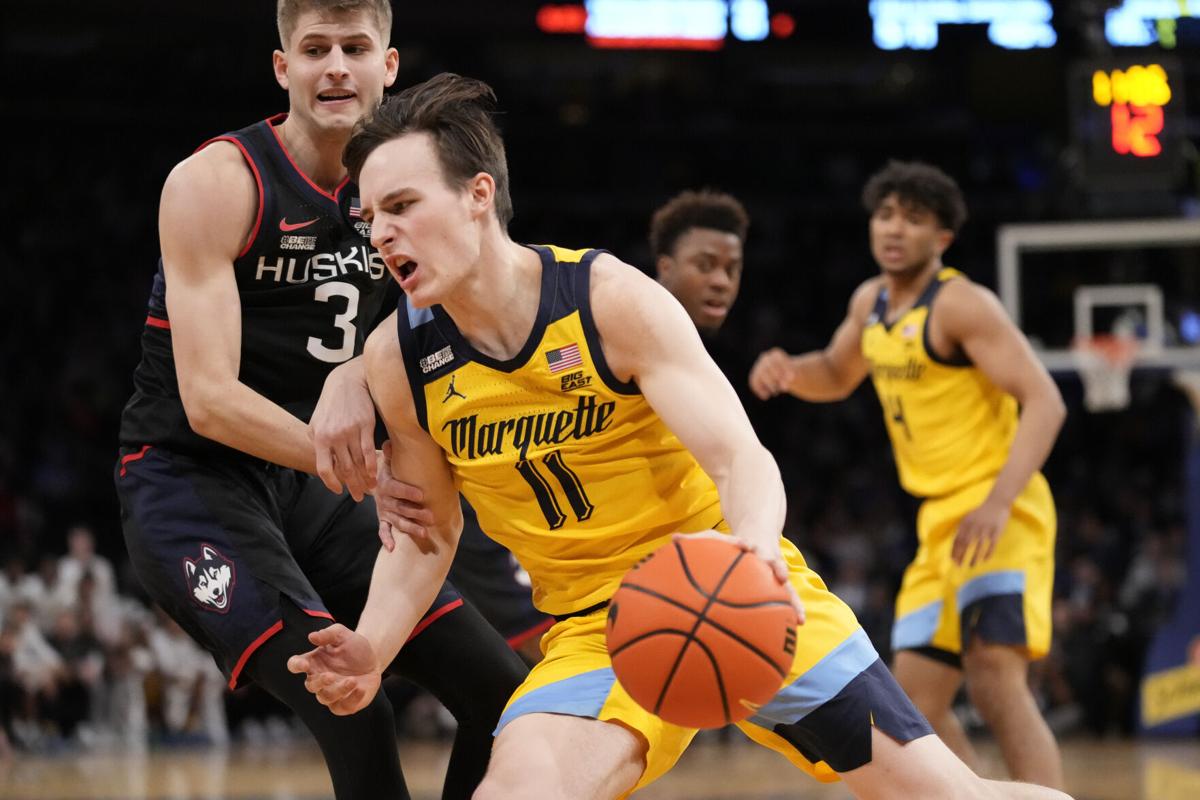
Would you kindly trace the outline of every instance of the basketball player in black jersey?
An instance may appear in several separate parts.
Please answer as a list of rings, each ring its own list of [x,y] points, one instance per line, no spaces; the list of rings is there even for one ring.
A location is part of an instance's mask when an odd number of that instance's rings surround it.
[[[172,171],[161,194],[160,221],[162,256],[151,295],[134,392],[122,416],[116,481],[126,542],[136,572],[154,600],[215,657],[233,686],[252,679],[291,707],[313,732],[326,758],[337,798],[408,798],[397,754],[393,711],[383,693],[359,715],[341,718],[328,714],[285,667],[286,658],[308,648],[307,635],[337,619],[353,626],[364,606],[378,548],[375,504],[366,494],[376,486],[375,417],[359,358],[366,335],[395,302],[395,291],[359,211],[358,192],[341,164],[341,152],[358,118],[375,107],[396,76],[398,53],[387,46],[392,14],[387,0],[279,0],[278,19],[283,50],[274,53],[275,78],[289,94],[289,112],[209,141]],[[436,694],[460,722],[443,797],[468,798],[487,767],[492,731],[505,701],[526,671],[499,636],[447,584],[390,667]],[[393,491],[413,500],[412,488],[401,485]]]
[[[742,204],[730,194],[705,189],[681,191],[652,213],[648,240],[658,281],[677,298],[708,343],[718,333],[738,295],[743,264],[743,247],[750,221]],[[529,577],[510,552],[480,530],[475,513],[464,501],[464,525],[449,578],[530,665],[541,660],[540,635],[550,628],[555,619],[533,606]],[[391,496],[402,493],[404,486],[387,475],[380,477],[380,488],[390,488],[389,497],[380,501],[383,507],[396,506],[381,516],[394,521],[395,527],[424,533],[419,518],[404,516],[418,507]],[[381,526],[383,545],[390,551],[394,546],[387,521]],[[452,380],[443,402],[459,395]]]

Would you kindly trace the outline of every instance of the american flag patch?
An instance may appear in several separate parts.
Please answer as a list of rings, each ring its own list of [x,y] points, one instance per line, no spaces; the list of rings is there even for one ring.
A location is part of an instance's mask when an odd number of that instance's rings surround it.
[[[361,202],[359,197],[352,197],[350,202],[348,214],[352,218],[361,218]]]
[[[552,375],[583,364],[579,346],[574,343],[545,353],[545,354]]]

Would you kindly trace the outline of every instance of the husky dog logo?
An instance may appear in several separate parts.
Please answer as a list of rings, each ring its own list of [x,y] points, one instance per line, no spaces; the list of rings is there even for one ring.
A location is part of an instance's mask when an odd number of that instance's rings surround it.
[[[200,559],[195,560],[184,558],[185,575],[193,600],[203,608],[221,613],[227,613],[229,609],[231,592],[235,582],[234,563],[211,546],[202,544]]]

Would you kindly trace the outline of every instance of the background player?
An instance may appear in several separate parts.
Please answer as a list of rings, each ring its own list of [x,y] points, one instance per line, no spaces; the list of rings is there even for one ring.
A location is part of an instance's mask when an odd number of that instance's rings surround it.
[[[1027,683],[1028,661],[1043,657],[1049,649],[1056,515],[1049,487],[1039,471],[1050,451],[1066,414],[1057,387],[993,294],[940,261],[967,216],[957,183],[932,165],[893,161],[867,182],[862,198],[870,216],[870,247],[882,274],[863,283],[853,295],[847,316],[825,350],[792,357],[777,348],[761,354],[750,375],[750,387],[762,399],[786,392],[811,402],[845,399],[870,373],[879,398],[904,489],[925,499],[918,515],[919,551],[903,577],[892,636],[897,679],[952,748],[971,765],[977,760],[951,705],[965,675],[970,698],[995,735],[1013,778],[1055,787],[1062,786],[1062,767],[1056,741],[1040,714]]]
[[[401,536],[393,553],[380,554],[369,603],[356,633],[338,625],[310,636],[319,649],[292,659],[290,668],[308,672],[307,686],[338,714],[354,713],[379,690],[378,662],[400,646],[449,567],[461,528],[458,487],[479,511],[482,527],[512,549],[529,568],[538,605],[560,618],[545,638],[546,656],[511,701],[500,727],[489,773],[475,798],[606,798],[621,796],[668,770],[695,732],[668,725],[633,705],[613,679],[604,644],[605,603],[626,570],[678,531],[697,532],[721,526],[758,554],[803,598],[806,620],[790,682],[743,730],[819,775],[840,771],[855,793],[864,797],[1063,797],[1050,789],[982,782],[944,747],[892,679],[847,607],[830,594],[791,544],[780,536],[786,501],[775,462],[756,438],[734,392],[705,352],[693,325],[671,295],[641,272],[600,251],[520,246],[505,232],[512,213],[503,145],[489,115],[492,90],[476,81],[443,74],[392,99],[350,140],[346,162],[363,180],[364,212],[373,222],[373,238],[406,295],[394,320],[399,337],[381,326],[365,349],[370,388],[404,457],[392,462],[395,475],[419,482],[436,520],[423,541]],[[440,402],[452,380],[464,397],[449,405]]]
[[[743,266],[743,250],[750,219],[741,203],[729,194],[705,189],[682,191],[652,213],[648,240],[658,281],[679,300],[702,335],[708,338],[715,336],[737,298]],[[554,621],[532,605],[528,575],[508,550],[480,530],[475,512],[464,502],[464,526],[449,575],[455,586],[531,665],[541,659],[540,637]],[[412,515],[413,504],[381,497],[381,519],[394,520],[397,528],[423,530],[421,520]],[[390,550],[395,545],[388,529],[384,528],[383,545]],[[388,487],[394,479],[381,474],[379,486]],[[403,492],[403,485],[396,481],[395,494]],[[446,400],[456,395],[447,388]]]
[[[362,714],[338,720],[324,711],[285,668],[285,658],[306,648],[305,635],[336,619],[354,621],[364,605],[377,549],[375,509],[369,499],[355,503],[374,484],[374,413],[358,357],[367,332],[388,300],[390,281],[358,212],[358,192],[341,165],[341,151],[358,117],[375,106],[397,73],[397,52],[387,47],[392,10],[385,0],[281,0],[277,11],[283,50],[274,53],[275,77],[289,95],[290,112],[213,140],[173,170],[163,189],[160,213],[161,260],[152,295],[134,393],[125,410],[120,433],[122,452],[116,478],[127,545],[136,572],[153,599],[214,655],[234,686],[247,676],[292,707],[321,744],[338,798],[407,797],[398,762],[392,708],[382,694]],[[446,785],[446,797],[468,797],[486,766],[495,719],[525,670],[496,634],[447,587],[425,608],[395,669],[438,695],[460,722]],[[330,489],[309,475],[320,468]]]

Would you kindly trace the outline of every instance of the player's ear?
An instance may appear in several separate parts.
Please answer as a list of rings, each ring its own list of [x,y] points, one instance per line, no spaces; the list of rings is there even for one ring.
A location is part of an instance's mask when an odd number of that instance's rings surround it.
[[[272,56],[274,73],[277,82],[286,92],[289,88],[289,82],[287,72],[287,54],[280,50],[274,50]]]
[[[946,251],[953,242],[955,238],[954,232],[948,229],[941,228],[938,232],[936,239],[937,252],[940,257]]]
[[[393,47],[389,47],[385,54],[385,79],[384,83],[385,87],[391,87],[395,82],[398,72],[398,60],[399,58],[397,49]]]
[[[467,181],[467,192],[471,209],[475,214],[480,215],[491,211],[494,205],[496,186],[494,178],[488,173],[480,172]]]
[[[672,257],[666,254],[660,254],[657,258],[655,264],[657,279],[661,281],[668,277],[675,265]]]

